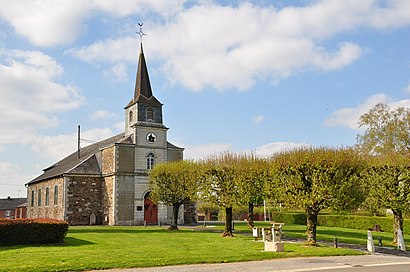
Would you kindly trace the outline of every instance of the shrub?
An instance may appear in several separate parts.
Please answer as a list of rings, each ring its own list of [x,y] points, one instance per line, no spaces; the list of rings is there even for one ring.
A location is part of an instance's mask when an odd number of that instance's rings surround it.
[[[38,244],[59,243],[63,243],[68,227],[68,223],[64,221],[51,219],[0,219],[0,244]]]
[[[288,224],[295,224],[302,225],[306,225],[307,222],[306,215],[305,213],[287,213],[277,212],[273,212],[272,215],[272,221],[277,222]]]

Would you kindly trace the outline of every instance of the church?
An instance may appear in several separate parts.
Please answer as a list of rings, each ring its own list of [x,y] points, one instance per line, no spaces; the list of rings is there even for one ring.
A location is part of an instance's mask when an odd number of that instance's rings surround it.
[[[130,102],[125,106],[125,128],[123,133],[82,148],[61,160],[44,169],[44,173],[27,183],[27,218],[51,218],[69,221],[69,225],[124,225],[167,224],[171,222],[172,216],[172,207],[153,203],[150,199],[149,172],[156,163],[179,160],[183,159],[183,148],[175,146],[167,141],[167,128],[163,123],[162,108],[163,104],[153,95],[142,45],[141,43],[135,86],[134,95]],[[195,204],[187,203],[181,206],[179,224],[192,224],[197,222]]]

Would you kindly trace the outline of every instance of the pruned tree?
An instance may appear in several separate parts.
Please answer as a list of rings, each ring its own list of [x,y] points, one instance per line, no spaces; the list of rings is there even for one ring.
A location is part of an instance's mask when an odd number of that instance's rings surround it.
[[[410,210],[410,159],[406,156],[398,154],[391,154],[387,155],[367,158],[369,166],[362,172],[361,176],[365,188],[368,193],[368,197],[366,203],[370,205],[377,205],[377,208],[389,209],[393,212],[394,218],[394,232],[393,243],[396,244],[398,240],[397,234],[399,229],[403,232],[403,213]]]
[[[323,209],[328,208],[338,208],[350,210],[354,207],[359,206],[364,197],[357,174],[364,168],[364,160],[353,149],[343,148],[339,149],[323,148],[301,148],[290,151],[279,153],[272,158],[272,181],[267,184],[268,194],[274,195],[278,201],[284,205],[304,209],[307,216],[307,245],[317,245],[316,232],[319,212]]]
[[[238,161],[235,166],[236,173],[234,181],[238,188],[238,195],[239,193],[238,202],[239,205],[248,207],[248,213],[247,224],[250,228],[254,226],[253,218],[254,212],[254,205],[263,203],[264,197],[264,190],[265,184],[269,179],[269,165],[267,161],[263,159],[257,157],[253,154],[244,154],[239,157]]]
[[[150,186],[152,191],[151,196],[153,200],[157,202],[160,201],[169,206],[173,207],[172,222],[168,230],[179,230],[177,225],[178,221],[179,208],[183,204],[190,201],[194,201],[197,197],[198,188],[200,177],[199,169],[195,163],[191,161],[175,161],[155,165],[149,174],[150,178]]]
[[[402,107],[392,109],[387,105],[383,103],[379,103],[372,108],[369,112],[361,116],[359,122],[359,127],[365,128],[364,135],[357,135],[357,146],[362,153],[374,155],[384,155],[392,153],[409,154],[410,148],[410,109]]]
[[[202,161],[203,172],[200,193],[201,197],[206,201],[217,204],[220,207],[224,208],[226,213],[225,226],[222,236],[225,237],[233,237],[232,226],[232,208],[238,203],[238,188],[234,181],[237,174],[235,167],[237,160],[237,155],[229,153],[225,153],[218,156],[213,157],[206,160]]]

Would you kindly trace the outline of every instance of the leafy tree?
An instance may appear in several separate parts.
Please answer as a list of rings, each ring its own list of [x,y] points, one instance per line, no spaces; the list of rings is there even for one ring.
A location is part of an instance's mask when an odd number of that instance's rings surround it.
[[[242,206],[248,206],[248,214],[247,223],[249,227],[253,227],[254,204],[262,204],[264,197],[264,185],[269,178],[269,165],[266,160],[261,159],[252,154],[248,155],[242,155],[239,159],[235,166],[236,173],[235,178],[235,183],[238,187],[238,204]]]
[[[301,208],[305,210],[307,217],[307,245],[317,245],[316,232],[318,215],[321,210],[327,208],[336,208],[349,210],[359,205],[363,199],[363,195],[357,175],[364,165],[363,161],[357,153],[351,149],[309,148],[301,148],[295,150],[279,153],[272,158],[272,167],[271,172],[273,180],[267,184],[268,193],[275,196],[277,200],[286,206]]]
[[[369,112],[361,116],[359,122],[359,127],[363,127],[366,129],[363,135],[357,135],[357,146],[363,153],[374,155],[385,155],[391,153],[409,154],[410,148],[410,111],[408,108],[400,107],[394,110],[390,109],[385,103],[379,103],[372,108]]]
[[[153,169],[150,172],[150,186],[152,191],[151,196],[154,201],[162,201],[165,205],[172,206],[173,208],[172,222],[169,228],[171,230],[178,230],[177,224],[179,209],[181,205],[187,202],[195,200],[197,196],[199,179],[200,175],[197,167],[195,163],[190,161],[175,161],[155,165]]]
[[[202,162],[204,168],[201,185],[200,194],[203,200],[216,204],[221,207],[225,208],[226,215],[225,222],[225,228],[222,236],[227,237],[233,237],[232,226],[232,207],[238,203],[238,188],[234,182],[236,174],[235,164],[237,163],[237,156],[230,153],[224,153],[224,154],[208,159]]]
[[[410,206],[409,202],[410,198],[410,159],[406,156],[395,154],[390,154],[390,155],[371,157],[368,159],[369,165],[363,172],[361,175],[365,188],[368,193],[368,197],[366,201],[370,206],[375,205],[379,208],[391,209],[394,216],[394,243],[397,243],[397,233],[399,229],[403,231],[403,213],[410,210]]]

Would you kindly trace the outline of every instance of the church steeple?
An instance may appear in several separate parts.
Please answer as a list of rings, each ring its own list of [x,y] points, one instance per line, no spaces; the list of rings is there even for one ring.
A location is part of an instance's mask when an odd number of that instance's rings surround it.
[[[152,96],[152,91],[149,78],[148,71],[146,64],[145,57],[143,51],[142,43],[141,42],[140,50],[136,80],[134,96],[134,101],[138,101],[141,95],[142,95],[146,98],[150,99]]]
[[[136,131],[140,131],[148,128],[152,129],[154,127],[163,129],[167,128],[163,125],[162,112],[162,108],[163,104],[154,96],[152,91],[146,62],[141,41],[136,77],[134,93],[134,96],[125,108],[125,135],[127,136],[133,134],[135,138],[137,134]],[[141,30],[138,34],[142,37],[143,34]],[[136,137],[132,142],[136,143]]]

